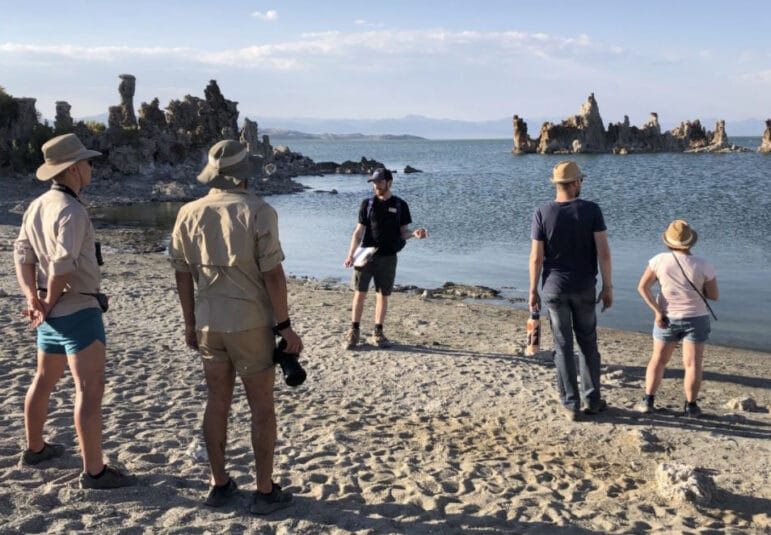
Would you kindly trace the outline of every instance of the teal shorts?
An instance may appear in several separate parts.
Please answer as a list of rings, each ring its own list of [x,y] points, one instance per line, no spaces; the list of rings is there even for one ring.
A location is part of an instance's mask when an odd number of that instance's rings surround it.
[[[48,354],[60,354],[73,355],[85,349],[97,340],[106,345],[106,338],[101,309],[97,308],[86,308],[70,315],[46,319],[47,320],[37,328],[37,349]]]

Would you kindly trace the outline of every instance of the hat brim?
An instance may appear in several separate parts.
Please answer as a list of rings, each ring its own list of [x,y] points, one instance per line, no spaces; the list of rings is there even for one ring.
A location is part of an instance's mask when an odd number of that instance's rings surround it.
[[[682,250],[687,250],[693,247],[696,243],[698,239],[698,234],[695,230],[691,229],[691,233],[692,239],[688,244],[676,244],[668,241],[665,231],[662,235],[662,239],[665,245],[671,249]]]
[[[68,168],[80,161],[91,159],[102,156],[102,153],[94,150],[85,149],[66,161],[55,164],[43,163],[36,171],[36,177],[38,180],[45,181],[50,180]]]
[[[245,159],[238,163],[223,170],[218,169],[208,163],[204,167],[197,177],[198,182],[213,188],[226,189],[236,187],[244,181],[259,175],[261,165],[256,161],[259,159],[252,155],[248,155]]]
[[[580,173],[580,174],[574,177],[572,177],[556,179],[553,177],[549,178],[552,183],[559,184],[570,183],[575,181],[580,180],[586,177],[586,175],[582,173]]]

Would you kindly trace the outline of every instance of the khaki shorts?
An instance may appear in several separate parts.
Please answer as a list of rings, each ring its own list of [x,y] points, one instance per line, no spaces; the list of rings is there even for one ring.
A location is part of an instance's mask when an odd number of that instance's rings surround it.
[[[244,331],[229,333],[210,331],[197,331],[199,348],[202,360],[217,362],[231,362],[237,373],[240,377],[247,377],[255,375],[273,366],[273,355],[275,344],[275,339],[271,327],[260,327]]]

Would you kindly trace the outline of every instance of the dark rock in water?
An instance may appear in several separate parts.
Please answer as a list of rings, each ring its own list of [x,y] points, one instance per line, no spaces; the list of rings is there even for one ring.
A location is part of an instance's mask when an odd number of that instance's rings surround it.
[[[413,167],[409,165],[407,165],[404,169],[404,171],[402,171],[406,174],[415,173],[422,173],[423,171],[419,169]]]
[[[442,295],[480,299],[488,299],[500,296],[500,291],[484,286],[478,285],[472,285],[458,284],[451,282],[445,282],[442,287],[431,291],[432,296]]]
[[[557,124],[549,122],[543,124],[537,139],[528,138],[527,125],[517,114],[513,118],[513,128],[514,132],[512,152],[516,154],[535,153],[548,154],[601,153],[623,154],[647,152],[711,152],[744,152],[748,149],[728,144],[724,121],[718,121],[714,133],[705,129],[698,120],[684,122],[672,130],[662,134],[656,113],[651,113],[651,119],[641,127],[631,126],[627,115],[623,122],[612,124],[605,130],[594,94],[590,94],[586,102],[581,108],[580,113]]]

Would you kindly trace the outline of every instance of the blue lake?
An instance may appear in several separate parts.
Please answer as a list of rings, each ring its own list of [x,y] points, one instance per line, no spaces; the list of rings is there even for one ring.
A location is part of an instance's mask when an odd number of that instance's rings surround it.
[[[573,155],[587,175],[581,195],[602,205],[609,233],[613,262],[615,305],[599,317],[602,326],[648,332],[653,316],[636,293],[636,285],[648,259],[664,249],[660,234],[673,218],[687,219],[699,233],[699,242],[693,252],[708,259],[715,265],[722,299],[714,307],[720,321],[713,323],[712,343],[771,351],[771,269],[771,156],[755,153],[703,154]],[[525,297],[527,290],[530,221],[535,206],[553,198],[555,190],[548,180],[552,166],[566,156],[511,155],[511,140],[391,141],[292,141],[290,148],[318,161],[374,158],[397,170],[393,192],[408,201],[415,225],[429,228],[429,239],[410,242],[400,256],[396,283],[436,288],[447,280],[503,288],[509,296]],[[361,200],[372,194],[364,176],[299,177],[299,181],[312,188],[303,194],[273,196],[267,200],[278,210],[282,245],[287,256],[285,267],[290,274],[347,280],[351,272],[342,267]],[[756,149],[760,138],[735,138],[732,142]],[[408,164],[425,172],[407,175],[400,172]],[[346,320],[346,311],[340,311],[341,322]],[[335,189],[337,194],[323,193]]]

